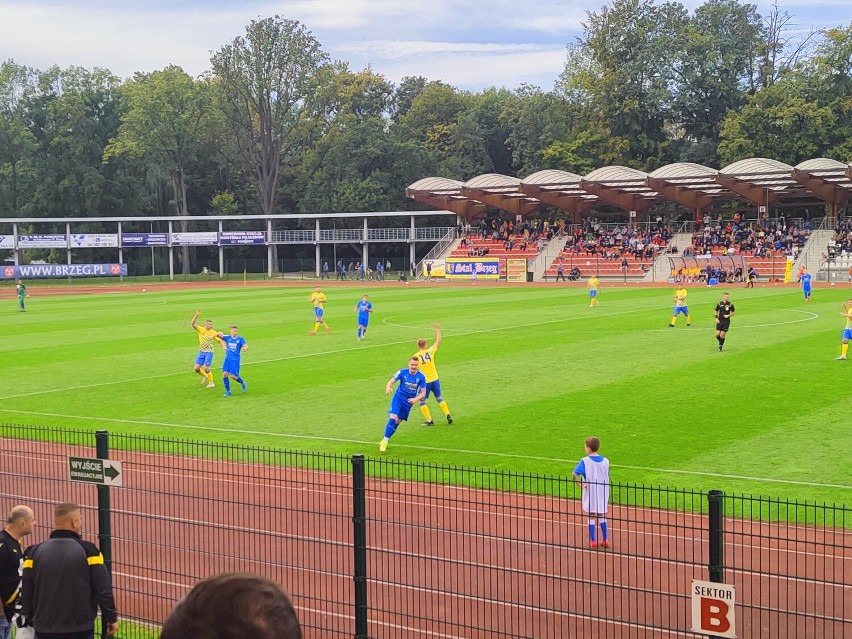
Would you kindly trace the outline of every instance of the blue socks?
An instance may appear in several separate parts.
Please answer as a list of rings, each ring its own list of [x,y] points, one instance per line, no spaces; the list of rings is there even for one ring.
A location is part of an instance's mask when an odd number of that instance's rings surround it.
[[[226,391],[226,392],[230,393],[231,389],[230,388],[230,377],[226,375],[223,379],[223,384]]]
[[[362,329],[359,327],[357,330],[357,337],[360,339],[362,336]]]
[[[596,542],[596,523],[592,520],[590,520],[588,524],[590,540],[592,542]]]
[[[391,438],[397,429],[398,425],[393,418],[389,418],[385,428],[384,436],[389,439]]]
[[[604,541],[608,541],[608,526],[606,520],[600,520],[601,534],[603,542]]]

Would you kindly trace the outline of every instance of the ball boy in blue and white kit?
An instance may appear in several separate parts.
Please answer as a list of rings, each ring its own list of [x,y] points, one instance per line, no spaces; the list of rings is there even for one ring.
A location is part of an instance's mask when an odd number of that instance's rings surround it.
[[[590,437],[585,440],[586,457],[580,460],[573,472],[573,481],[582,485],[582,509],[589,516],[588,525],[590,540],[590,547],[594,549],[598,547],[606,548],[610,547],[606,516],[608,505],[610,488],[609,459],[599,454],[600,440],[596,437]],[[597,536],[597,523],[601,526],[601,537],[599,542]]]
[[[373,310],[372,304],[368,300],[368,295],[365,294],[357,304],[355,308],[358,317],[357,342],[365,339],[369,321],[369,317]]]
[[[225,354],[222,371],[223,375],[223,383],[226,391],[223,396],[231,396],[230,380],[232,379],[240,384],[244,393],[247,391],[247,384],[240,376],[241,353],[248,350],[248,345],[244,337],[238,335],[238,328],[235,324],[230,327],[230,334],[226,335],[220,334]]]
[[[416,356],[409,359],[408,368],[399,370],[386,384],[386,395],[390,395],[394,385],[398,380],[399,384],[390,403],[389,416],[385,429],[384,437],[379,444],[380,452],[386,452],[389,441],[402,421],[406,421],[413,406],[426,396],[426,383],[425,376],[419,372],[419,361]]]

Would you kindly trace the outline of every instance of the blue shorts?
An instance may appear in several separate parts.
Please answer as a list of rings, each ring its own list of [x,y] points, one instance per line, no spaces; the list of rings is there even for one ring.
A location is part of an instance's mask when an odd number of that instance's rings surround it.
[[[809,295],[811,292],[811,287],[809,286],[804,286],[803,289],[804,294]]]
[[[852,329],[844,329],[843,334],[843,340],[852,340]]]
[[[358,325],[365,327],[367,327],[369,322],[369,315],[359,315],[358,318]]]
[[[393,414],[397,416],[400,421],[407,421],[412,405],[404,398],[394,395],[390,403],[389,414]]]
[[[224,361],[222,369],[223,373],[226,373],[235,376],[239,377],[240,364],[239,360],[230,359],[226,357]]]
[[[593,289],[589,291],[589,294],[590,298],[595,298],[597,294],[597,290],[595,289]]]
[[[425,400],[431,395],[429,394],[434,394],[437,399],[442,397],[440,382],[440,380],[436,380],[432,382],[427,382],[425,386],[426,390],[426,394],[421,403],[425,403]]]
[[[323,311],[323,309],[319,307],[315,307],[314,309],[315,313],[315,317],[316,321],[321,322],[323,318],[324,309]]]
[[[681,313],[687,316],[689,315],[688,311],[688,307],[684,306],[678,306],[674,307],[673,315],[676,316]]]
[[[200,351],[194,363],[199,366],[210,367],[212,363],[214,354],[212,351],[208,352]]]

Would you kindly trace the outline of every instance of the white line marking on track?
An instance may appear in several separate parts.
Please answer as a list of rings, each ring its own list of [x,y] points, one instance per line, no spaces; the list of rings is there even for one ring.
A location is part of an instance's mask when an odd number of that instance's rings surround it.
[[[301,440],[327,441],[337,443],[356,444],[374,447],[377,442],[371,441],[321,436],[248,430],[233,428],[223,428],[185,424],[66,414],[47,412],[28,411],[0,408],[0,413],[9,413],[90,421],[96,421],[125,424],[217,432],[235,433]],[[717,478],[766,482],[800,486],[852,490],[852,486],[847,485],[753,476],[679,469],[672,469],[618,464],[611,467],[656,472],[675,475],[691,475]],[[578,463],[576,459],[568,459],[538,456],[532,456],[501,452],[437,447],[403,444],[394,444],[394,448],[404,448],[414,450],[445,453],[455,453],[549,462],[571,465]]]

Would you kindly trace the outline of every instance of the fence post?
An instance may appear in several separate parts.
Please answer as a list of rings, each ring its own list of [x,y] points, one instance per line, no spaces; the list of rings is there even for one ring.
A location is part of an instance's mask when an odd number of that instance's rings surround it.
[[[709,581],[716,583],[724,583],[724,529],[723,506],[724,492],[717,490],[712,490],[708,492],[709,510]]]
[[[366,508],[365,489],[365,472],[364,455],[352,455],[353,507],[353,535],[355,603],[355,639],[368,639],[367,571]]]
[[[98,544],[104,558],[104,562],[107,569],[111,574],[111,542],[110,487],[102,485],[97,485],[98,509]],[[108,431],[99,429],[96,433],[96,458],[101,459],[109,459],[109,450]]]

